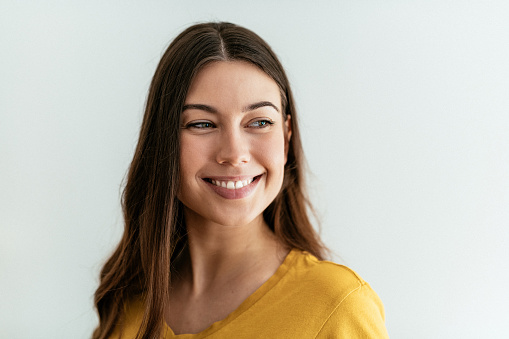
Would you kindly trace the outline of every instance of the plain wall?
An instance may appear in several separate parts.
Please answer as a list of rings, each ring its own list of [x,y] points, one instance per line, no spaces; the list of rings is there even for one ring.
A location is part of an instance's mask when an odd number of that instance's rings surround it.
[[[97,322],[92,302],[100,267],[119,239],[123,227],[119,201],[122,181],[134,152],[149,83],[163,50],[179,32],[194,22],[213,20],[230,21],[251,28],[270,43],[287,69],[295,93],[310,171],[310,191],[322,220],[322,235],[340,262],[352,267],[377,291],[385,306],[387,327],[392,338],[509,338],[509,266],[509,4],[505,1],[174,1],[1,1],[0,7],[0,338],[88,338]]]

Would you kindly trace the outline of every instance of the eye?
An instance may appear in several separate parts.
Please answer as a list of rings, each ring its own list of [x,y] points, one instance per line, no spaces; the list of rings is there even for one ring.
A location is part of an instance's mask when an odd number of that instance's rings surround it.
[[[207,129],[215,127],[214,124],[208,121],[199,121],[195,122],[191,122],[186,125],[185,124],[185,128],[190,129]]]
[[[254,121],[250,123],[249,123],[248,127],[259,128],[265,128],[269,126],[274,124],[275,123],[271,120],[265,119],[262,119]]]

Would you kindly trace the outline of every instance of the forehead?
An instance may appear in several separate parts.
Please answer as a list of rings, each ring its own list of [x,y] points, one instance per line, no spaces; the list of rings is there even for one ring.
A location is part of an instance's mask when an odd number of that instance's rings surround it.
[[[208,104],[220,107],[244,106],[259,101],[269,101],[276,105],[280,110],[281,106],[281,100],[279,88],[276,82],[269,76],[255,65],[244,61],[217,61],[205,65],[197,74],[193,80],[189,89],[186,99],[186,104]]]

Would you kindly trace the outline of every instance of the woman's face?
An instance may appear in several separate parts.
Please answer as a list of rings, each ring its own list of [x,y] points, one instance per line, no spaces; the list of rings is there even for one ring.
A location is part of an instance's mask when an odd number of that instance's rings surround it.
[[[181,117],[180,155],[181,183],[179,198],[186,208],[186,216],[201,221],[209,221],[228,226],[242,226],[262,218],[262,213],[275,198],[282,187],[290,130],[290,118],[284,121],[281,111],[281,100],[279,88],[275,81],[257,67],[249,63],[240,61],[226,62],[211,62],[200,70],[193,81],[189,90]]]

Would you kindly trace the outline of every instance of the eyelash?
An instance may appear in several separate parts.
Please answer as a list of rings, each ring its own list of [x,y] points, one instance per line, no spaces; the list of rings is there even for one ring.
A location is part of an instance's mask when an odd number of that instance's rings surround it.
[[[262,120],[257,120],[253,122],[250,124],[248,125],[259,124],[263,123],[263,125],[253,126],[253,128],[264,128],[268,127],[272,125],[274,125],[274,121],[266,119],[260,119]]]
[[[184,127],[187,128],[191,128],[204,129],[209,128],[215,126],[210,122],[191,122],[193,123],[189,123]],[[198,127],[201,125],[211,125],[207,127]]]
[[[206,129],[215,127],[215,126],[212,122],[204,121],[197,121],[199,122],[194,122],[188,123],[185,127],[186,129],[190,129],[194,128],[199,129]],[[249,124],[248,123],[248,127],[254,124],[260,124],[257,126],[252,126],[252,128],[261,129],[274,125],[274,121],[267,119],[260,119],[262,120],[257,120]],[[206,126],[203,125],[208,125]]]

